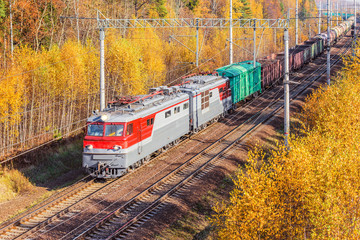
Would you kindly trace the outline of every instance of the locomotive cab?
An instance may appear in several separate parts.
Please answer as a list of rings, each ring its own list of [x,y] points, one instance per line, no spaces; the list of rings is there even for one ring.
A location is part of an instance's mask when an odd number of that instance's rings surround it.
[[[84,139],[83,150],[83,167],[86,167],[87,172],[97,177],[112,177],[122,175],[126,168],[126,157],[125,150],[133,134],[133,124],[128,124],[124,122],[113,122],[109,123],[103,122],[89,122],[87,125],[86,135]]]

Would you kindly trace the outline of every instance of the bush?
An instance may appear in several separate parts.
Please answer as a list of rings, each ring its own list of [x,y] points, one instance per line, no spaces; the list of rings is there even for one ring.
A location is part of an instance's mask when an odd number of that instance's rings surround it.
[[[25,177],[22,173],[17,170],[13,169],[9,170],[8,169],[4,169],[2,174],[0,177],[0,202],[9,200],[15,197],[16,195],[24,193],[32,189],[34,187],[33,186],[27,177]]]

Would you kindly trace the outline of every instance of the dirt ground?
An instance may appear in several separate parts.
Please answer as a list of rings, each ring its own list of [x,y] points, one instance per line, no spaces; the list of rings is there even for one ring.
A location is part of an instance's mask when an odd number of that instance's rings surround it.
[[[47,199],[52,195],[66,188],[66,184],[67,186],[83,175],[82,169],[75,169],[65,174],[58,178],[46,183],[39,186],[34,186],[31,191],[24,194],[18,196],[11,200],[4,202],[0,203],[1,214],[0,215],[0,223],[1,223],[16,215],[20,214],[35,204]]]

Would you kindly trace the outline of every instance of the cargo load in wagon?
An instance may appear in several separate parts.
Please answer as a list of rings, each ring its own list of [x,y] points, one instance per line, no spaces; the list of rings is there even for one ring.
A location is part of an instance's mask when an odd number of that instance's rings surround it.
[[[271,54],[271,55],[264,58],[257,60],[261,63],[261,67],[262,87],[263,89],[272,85],[276,83],[282,76],[282,71],[281,73],[282,68],[280,65],[280,60],[276,58],[276,54]]]

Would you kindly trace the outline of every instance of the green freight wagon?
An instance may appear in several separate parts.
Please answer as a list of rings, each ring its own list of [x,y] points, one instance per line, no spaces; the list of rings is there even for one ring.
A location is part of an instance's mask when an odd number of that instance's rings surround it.
[[[237,103],[257,92],[261,92],[261,64],[256,61],[256,67],[253,66],[253,61],[245,61],[243,62],[236,63],[222,67],[216,70],[220,76],[228,77],[230,80],[231,96],[233,104]]]

